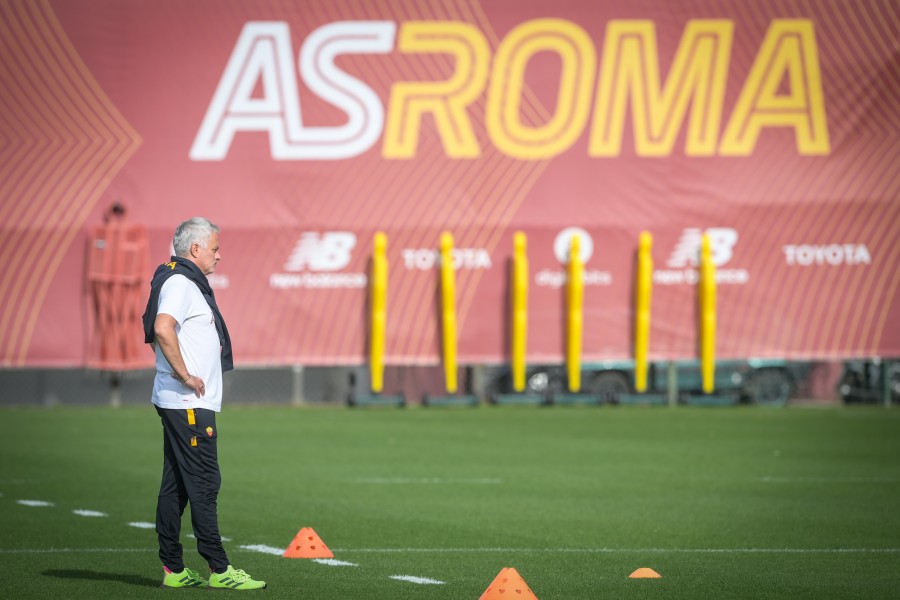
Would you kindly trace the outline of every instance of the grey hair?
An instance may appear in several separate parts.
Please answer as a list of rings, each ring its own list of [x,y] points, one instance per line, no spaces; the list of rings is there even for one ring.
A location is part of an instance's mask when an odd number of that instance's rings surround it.
[[[185,257],[189,254],[192,244],[196,243],[205,247],[210,236],[214,233],[220,233],[219,227],[206,218],[200,217],[194,217],[182,223],[176,228],[173,239],[173,248],[177,256]]]

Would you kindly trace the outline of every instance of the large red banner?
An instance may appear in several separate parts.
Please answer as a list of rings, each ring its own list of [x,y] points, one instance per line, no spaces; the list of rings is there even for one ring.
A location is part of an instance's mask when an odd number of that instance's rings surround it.
[[[389,265],[386,350],[388,363],[434,364],[441,357],[437,246],[444,230],[454,235],[460,361],[472,363],[509,360],[509,268],[515,231],[527,234],[530,265],[528,361],[560,361],[564,353],[565,267],[571,235],[578,234],[585,263],[584,360],[631,357],[635,252],[641,231],[654,235],[650,359],[697,356],[697,250],[702,233],[708,234],[718,277],[717,357],[813,358],[900,355],[900,62],[900,14],[896,0],[842,2],[707,0],[408,1],[100,0],[0,0],[0,366],[88,365],[94,327],[84,248],[114,201],[126,205],[129,222],[146,227],[150,248],[145,280],[168,257],[172,231],[186,217],[205,215],[221,227],[222,262],[211,281],[233,337],[237,364],[358,364],[367,358],[367,275],[374,233],[387,233]]]

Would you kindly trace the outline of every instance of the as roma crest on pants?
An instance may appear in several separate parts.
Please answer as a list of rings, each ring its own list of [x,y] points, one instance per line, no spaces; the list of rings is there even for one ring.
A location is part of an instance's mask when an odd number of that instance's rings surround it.
[[[211,427],[207,427],[206,429],[206,433],[208,437],[212,437],[214,432],[213,428]]]

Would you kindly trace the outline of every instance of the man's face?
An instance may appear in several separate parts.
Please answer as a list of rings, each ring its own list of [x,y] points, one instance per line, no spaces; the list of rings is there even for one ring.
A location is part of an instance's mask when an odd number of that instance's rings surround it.
[[[207,240],[205,245],[194,243],[191,248],[191,255],[195,263],[205,275],[211,274],[214,270],[221,257],[219,253],[219,237],[218,233],[212,233]]]

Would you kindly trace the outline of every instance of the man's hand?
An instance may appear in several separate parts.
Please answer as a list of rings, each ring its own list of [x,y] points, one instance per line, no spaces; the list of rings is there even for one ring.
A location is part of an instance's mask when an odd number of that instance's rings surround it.
[[[185,380],[180,379],[177,374],[173,373],[173,378],[178,379],[182,384],[191,389],[196,393],[199,398],[205,395],[205,382],[200,378],[189,374]]]

